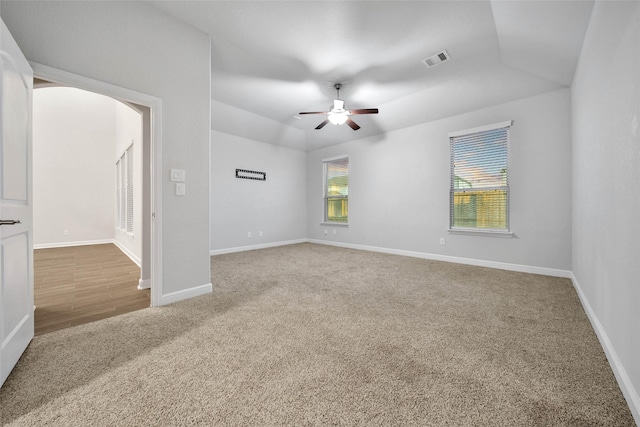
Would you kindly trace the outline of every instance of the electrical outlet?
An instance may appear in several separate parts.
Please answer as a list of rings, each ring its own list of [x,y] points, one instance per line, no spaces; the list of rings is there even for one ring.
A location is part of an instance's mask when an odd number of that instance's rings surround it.
[[[325,229],[324,231],[324,235],[328,235],[328,230]]]
[[[70,234],[69,230],[64,230],[63,233],[64,236],[69,236]]]
[[[333,235],[336,235],[336,229],[333,229],[332,232]]]
[[[262,237],[263,235],[263,231],[259,231],[259,237]]]
[[[445,238],[440,238],[440,245],[443,245],[444,247],[445,243]]]
[[[251,238],[252,237],[252,233],[250,232],[248,232],[247,235],[248,238]]]

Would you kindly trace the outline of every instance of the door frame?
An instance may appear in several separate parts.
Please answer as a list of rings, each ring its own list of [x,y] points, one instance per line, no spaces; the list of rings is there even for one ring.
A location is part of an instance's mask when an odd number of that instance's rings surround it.
[[[138,104],[149,108],[151,117],[150,130],[150,153],[143,152],[144,156],[150,156],[151,176],[143,177],[143,181],[150,178],[151,202],[149,218],[143,215],[143,228],[145,228],[145,221],[151,221],[150,246],[151,278],[150,277],[151,307],[162,305],[162,291],[163,287],[162,266],[162,161],[162,99],[111,84],[33,62],[29,62],[33,70],[34,77],[62,85],[74,87],[110,97],[120,101]],[[143,252],[142,258],[144,263],[145,256]],[[146,187],[143,182],[143,191]]]

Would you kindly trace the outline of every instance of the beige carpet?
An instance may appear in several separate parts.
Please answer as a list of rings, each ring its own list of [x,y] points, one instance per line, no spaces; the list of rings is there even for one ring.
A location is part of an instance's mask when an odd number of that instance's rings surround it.
[[[0,392],[0,421],[8,426],[233,425],[262,426],[266,425],[573,426],[634,426],[633,420],[601,348],[569,280],[309,244],[304,244],[212,257],[213,293],[166,307],[147,309],[36,337]]]

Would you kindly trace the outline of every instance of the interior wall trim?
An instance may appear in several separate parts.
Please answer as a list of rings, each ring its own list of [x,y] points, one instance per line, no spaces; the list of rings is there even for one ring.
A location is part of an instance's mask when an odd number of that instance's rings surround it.
[[[582,305],[603,349],[621,390],[628,404],[637,425],[640,425],[640,395],[638,391],[634,386],[624,366],[599,319],[590,304],[577,279],[572,272],[571,279]]]
[[[246,251],[288,245],[308,242],[308,239],[297,239],[295,240],[283,241],[261,244],[245,246],[229,248],[222,249],[210,250],[210,256]]]
[[[556,269],[507,263],[458,257],[427,253],[372,246],[305,238],[301,239],[238,247],[210,250],[210,256],[281,246],[308,242],[311,243],[384,253],[440,261],[471,265],[527,273],[556,277],[567,278],[572,278],[572,272],[567,270]]]
[[[48,249],[66,247],[85,246],[89,245],[106,244],[114,244],[122,252],[126,255],[139,267],[141,266],[141,262],[139,258],[115,239],[104,239],[100,240],[88,240],[84,241],[62,242],[39,244],[34,244],[34,249]]]
[[[141,268],[141,261],[139,257],[137,256],[130,250],[120,243],[117,239],[113,239],[113,243],[126,255],[140,268]]]
[[[139,283],[137,289],[140,290],[146,289],[150,289],[151,285],[151,280],[149,279],[139,279]]]
[[[51,243],[35,244],[33,245],[34,249],[46,249],[66,247],[83,246],[90,245],[105,244],[114,243],[114,239],[99,239],[97,240],[74,241],[68,242],[59,242]]]
[[[527,273],[556,277],[567,278],[571,278],[571,271],[565,270],[515,264],[492,261],[458,257],[428,253],[363,245],[312,239],[306,240],[311,243],[342,247],[346,248],[371,251],[404,256],[440,261],[484,267]]]
[[[212,292],[212,283],[207,284],[198,286],[178,291],[165,294],[162,294],[161,298],[160,305],[164,305],[169,304],[199,296],[207,294]]]

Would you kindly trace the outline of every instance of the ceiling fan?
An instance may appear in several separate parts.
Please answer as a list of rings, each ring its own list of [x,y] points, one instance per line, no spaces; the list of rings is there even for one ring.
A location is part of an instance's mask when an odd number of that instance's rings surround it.
[[[339,98],[339,92],[342,85],[340,82],[333,85],[337,92],[336,98],[333,102],[332,108],[327,112],[301,112],[298,114],[323,114],[328,115],[328,118],[318,125],[315,129],[318,130],[324,127],[326,124],[331,123],[335,125],[341,125],[345,123],[355,131],[357,131],[361,127],[353,121],[349,116],[359,114],[378,114],[378,108],[362,109],[346,110],[344,101]]]

